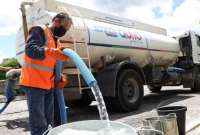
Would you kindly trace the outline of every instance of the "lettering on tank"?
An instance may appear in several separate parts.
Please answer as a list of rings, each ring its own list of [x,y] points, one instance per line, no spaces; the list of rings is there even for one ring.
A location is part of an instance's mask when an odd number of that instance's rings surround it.
[[[97,32],[102,32],[106,34],[106,36],[118,38],[117,37],[128,39],[132,41],[140,41],[144,38],[138,33],[132,32],[130,31],[116,30],[112,28],[105,27],[99,26],[94,26],[94,31]]]

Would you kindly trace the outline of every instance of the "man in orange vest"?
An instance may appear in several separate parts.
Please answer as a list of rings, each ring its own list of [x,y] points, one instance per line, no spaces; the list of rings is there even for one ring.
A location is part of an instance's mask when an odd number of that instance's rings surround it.
[[[59,86],[59,84],[54,84],[55,75],[54,74],[55,70],[56,60],[66,61],[68,58],[62,54],[62,48],[57,47],[57,39],[65,35],[66,31],[71,27],[72,21],[68,14],[64,13],[59,13],[52,19],[52,23],[49,27],[47,26],[35,26],[30,29],[28,38],[26,42],[25,50],[24,65],[23,63],[20,79],[20,84],[26,92],[29,112],[29,120],[31,135],[41,135],[47,130],[48,126],[53,124],[53,104],[54,99],[53,94],[53,89],[55,86]],[[59,82],[62,83],[64,82]]]

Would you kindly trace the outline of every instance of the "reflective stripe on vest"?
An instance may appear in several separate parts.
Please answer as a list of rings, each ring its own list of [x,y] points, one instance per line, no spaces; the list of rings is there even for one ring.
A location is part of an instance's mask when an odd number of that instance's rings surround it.
[[[23,67],[29,67],[29,68],[41,70],[49,72],[53,74],[54,70],[54,69],[49,67],[37,65],[35,64],[25,63],[24,62]]]

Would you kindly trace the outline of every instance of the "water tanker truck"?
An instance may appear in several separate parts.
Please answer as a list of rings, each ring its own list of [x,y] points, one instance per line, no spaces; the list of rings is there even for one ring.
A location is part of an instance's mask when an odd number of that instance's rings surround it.
[[[188,31],[177,37],[168,37],[165,29],[136,21],[90,10],[54,0],[40,0],[36,2],[23,2],[21,5],[23,23],[17,34],[17,47],[16,52],[17,58],[21,65],[23,64],[23,60],[25,45],[25,40],[24,35],[26,35],[29,28],[36,25],[48,25],[55,14],[59,12],[66,12],[72,17],[73,25],[69,31],[62,37],[58,40],[61,44],[70,46],[70,48],[77,52],[91,70],[97,80],[107,105],[111,108],[116,108],[125,111],[131,111],[138,108],[143,98],[143,86],[147,85],[152,92],[160,92],[163,85],[164,86],[177,86],[182,85],[186,88],[189,88],[193,91],[200,91],[200,33],[194,30]],[[70,85],[66,86],[64,92],[67,105],[71,107],[77,105],[89,105],[93,99],[90,88],[86,84],[82,78],[79,71],[75,67],[73,63],[70,61],[63,64],[63,73],[68,75],[70,81]]]

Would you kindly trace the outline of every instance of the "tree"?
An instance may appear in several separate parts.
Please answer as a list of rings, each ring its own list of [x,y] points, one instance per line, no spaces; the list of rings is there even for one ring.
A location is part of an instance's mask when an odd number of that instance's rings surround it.
[[[4,71],[0,71],[0,80],[5,80],[6,76],[5,78],[5,72]]]
[[[2,64],[1,62],[0,66],[5,67],[19,68],[20,66],[20,65],[17,60],[16,58],[5,58],[4,60],[3,58]]]
[[[17,60],[16,58],[5,58],[4,60],[3,58],[2,64],[1,62],[0,66],[4,67],[19,68],[20,66],[20,65]],[[5,80],[6,79],[5,74],[6,74],[6,70],[0,70],[0,80]]]

